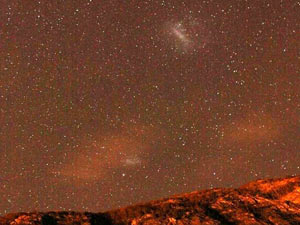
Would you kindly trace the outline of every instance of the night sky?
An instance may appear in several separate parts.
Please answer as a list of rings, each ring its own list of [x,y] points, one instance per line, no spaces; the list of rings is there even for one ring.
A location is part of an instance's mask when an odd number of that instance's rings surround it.
[[[174,1],[152,0],[113,0],[33,1],[1,0],[0,5],[0,215],[11,212],[28,211],[72,210],[97,212],[185,192],[218,187],[235,187],[259,178],[269,178],[300,174],[300,3],[296,0],[179,0]]]

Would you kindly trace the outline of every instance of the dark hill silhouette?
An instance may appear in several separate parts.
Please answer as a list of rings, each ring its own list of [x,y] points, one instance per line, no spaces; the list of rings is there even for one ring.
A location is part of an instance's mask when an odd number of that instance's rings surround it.
[[[191,193],[176,195],[171,197],[145,203],[135,205],[102,213],[76,212],[72,212],[20,213],[12,213],[0,218],[0,224],[16,225],[21,224],[64,225],[71,224],[94,225],[121,225],[125,224],[136,225],[144,224],[145,225],[194,225],[201,224],[212,225],[222,224],[226,225],[243,224],[252,224],[295,225],[300,224],[300,176],[281,179],[258,180],[242,186],[236,189],[228,188],[218,188],[209,190],[197,191]]]

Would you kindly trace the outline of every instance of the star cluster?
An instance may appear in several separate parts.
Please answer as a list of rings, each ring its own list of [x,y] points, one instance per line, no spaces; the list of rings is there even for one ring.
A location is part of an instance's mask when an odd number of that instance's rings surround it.
[[[299,89],[300,5],[297,0],[268,0],[252,1],[214,0],[166,1],[162,0],[104,1],[88,0],[68,1],[31,1],[3,0],[0,5],[0,215],[11,212],[24,211],[76,210],[81,211],[101,211],[180,193],[209,188],[237,186],[255,179],[299,174],[300,168]]]

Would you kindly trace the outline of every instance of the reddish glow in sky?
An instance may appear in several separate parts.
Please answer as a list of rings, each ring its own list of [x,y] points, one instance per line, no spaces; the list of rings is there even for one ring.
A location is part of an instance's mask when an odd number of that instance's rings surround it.
[[[40,211],[59,210],[101,211],[184,192],[215,187],[237,186],[254,179],[300,174],[299,86],[300,6],[297,0],[257,0],[159,1],[102,1],[90,0],[68,1],[32,1],[2,0],[0,6],[0,215],[11,212],[36,210]]]

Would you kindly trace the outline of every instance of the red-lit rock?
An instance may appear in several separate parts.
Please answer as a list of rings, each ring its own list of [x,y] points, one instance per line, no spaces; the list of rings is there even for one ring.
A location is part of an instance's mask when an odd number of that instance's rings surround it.
[[[232,225],[235,224],[275,224],[282,225],[295,224],[300,224],[300,176],[281,179],[258,180],[245,185],[237,189],[214,189],[182,194],[163,199],[135,205],[103,213],[58,212],[36,213],[23,213],[9,214],[4,217],[0,218],[0,224],[14,225],[21,224],[65,225],[70,224],[95,225],[97,224],[102,225],[126,224],[133,225],[169,225],[226,224]]]

